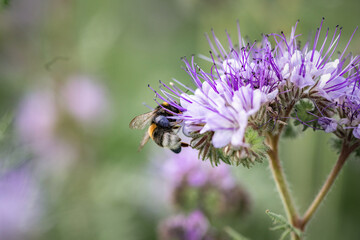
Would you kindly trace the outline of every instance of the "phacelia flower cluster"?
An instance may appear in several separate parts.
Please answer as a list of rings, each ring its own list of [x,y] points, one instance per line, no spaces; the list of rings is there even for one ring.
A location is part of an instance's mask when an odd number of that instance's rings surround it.
[[[328,28],[324,34],[323,25],[323,19],[315,35],[314,40],[306,42],[302,47],[296,32],[298,21],[291,31],[290,37],[286,38],[285,33],[263,35],[260,42],[246,43],[242,37],[238,26],[238,42],[233,42],[229,35],[227,46],[223,46],[212,31],[212,40],[207,36],[211,48],[210,57],[204,57],[213,65],[206,71],[196,64],[193,56],[190,60],[183,58],[186,70],[195,84],[195,88],[191,88],[176,80],[168,86],[161,81],[160,91],[154,91],[159,98],[180,110],[181,114],[173,114],[175,118],[183,128],[183,133],[191,138],[190,146],[199,150],[199,156],[203,159],[210,159],[212,163],[218,164],[220,160],[229,163],[241,164],[248,166],[256,161],[261,161],[265,156],[267,147],[264,141],[267,135],[281,132],[293,119],[307,127],[332,132],[338,137],[359,141],[360,133],[359,98],[359,83],[360,79],[359,66],[360,57],[345,53],[356,31],[352,35],[343,49],[338,48],[343,29],[337,26],[332,35]],[[306,110],[301,106],[307,106]]]
[[[317,30],[313,43],[309,42],[301,49],[295,35],[296,26],[292,29],[290,39],[287,41],[283,35],[271,34],[274,36],[276,43],[275,55],[277,59],[276,63],[282,75],[287,81],[285,87],[279,91],[284,91],[291,90],[292,95],[287,93],[278,95],[281,99],[287,94],[288,98],[293,97],[293,101],[299,106],[306,102],[308,106],[306,110],[301,113],[295,111],[292,115],[301,123],[308,127],[318,130],[323,130],[328,133],[332,132],[341,139],[350,139],[350,141],[358,141],[359,137],[357,130],[360,122],[357,120],[359,105],[359,65],[360,57],[345,53],[357,29],[352,34],[344,49],[337,49],[342,31],[342,27],[336,26],[333,34],[329,34],[329,29],[327,29],[322,41],[320,41],[320,36],[323,24],[323,20]]]

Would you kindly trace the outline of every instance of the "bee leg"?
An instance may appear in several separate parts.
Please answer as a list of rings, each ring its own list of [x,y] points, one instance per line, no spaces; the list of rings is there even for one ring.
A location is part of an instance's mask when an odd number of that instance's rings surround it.
[[[181,142],[181,147],[188,147],[191,146],[187,143]]]

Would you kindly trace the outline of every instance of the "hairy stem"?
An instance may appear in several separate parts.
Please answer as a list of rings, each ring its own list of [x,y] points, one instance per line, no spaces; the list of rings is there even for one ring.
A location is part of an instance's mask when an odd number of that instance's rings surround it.
[[[278,154],[278,147],[279,135],[274,135],[268,134],[268,144],[270,148],[268,151],[270,166],[271,171],[276,184],[276,186],[286,212],[287,217],[290,222],[293,226],[297,227],[299,222],[298,214],[295,207],[292,197],[290,193],[280,161]],[[297,235],[293,233],[291,238],[295,240],[300,239]]]
[[[359,146],[357,145],[350,146],[344,141],[339,157],[336,163],[325,182],[317,195],[305,213],[303,217],[300,221],[300,227],[303,231],[305,229],[306,225],[314,214],[325,197],[329,191],[338,175],[344,164],[347,158],[348,158],[352,151],[353,151]]]

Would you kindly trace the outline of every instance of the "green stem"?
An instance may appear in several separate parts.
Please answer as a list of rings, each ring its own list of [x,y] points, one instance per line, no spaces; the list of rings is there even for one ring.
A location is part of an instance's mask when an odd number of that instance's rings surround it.
[[[314,214],[325,197],[329,191],[338,175],[344,164],[347,158],[348,158],[352,151],[354,151],[358,146],[359,145],[354,145],[350,147],[345,141],[342,146],[341,152],[337,161],[335,165],[329,175],[324,184],[315,198],[305,213],[303,218],[300,221],[300,227],[303,231],[305,229],[306,225]]]
[[[276,184],[276,186],[286,212],[287,217],[290,222],[293,226],[297,227],[299,222],[299,218],[291,195],[289,189],[288,185],[286,181],[282,166],[281,165],[278,154],[278,149],[279,135],[274,135],[268,134],[268,143],[270,148],[268,151],[270,166],[271,171]],[[295,240],[300,239],[297,235],[293,233],[291,238]]]

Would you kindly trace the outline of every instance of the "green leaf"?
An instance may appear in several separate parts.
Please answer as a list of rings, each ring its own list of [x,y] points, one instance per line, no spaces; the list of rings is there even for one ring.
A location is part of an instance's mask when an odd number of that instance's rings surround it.
[[[8,113],[7,113],[1,118],[0,123],[0,141],[2,141],[5,137],[5,133],[11,123],[13,119],[13,115]]]
[[[4,0],[2,1],[3,5],[4,6],[9,6],[10,4],[10,0]]]
[[[269,229],[273,231],[278,230],[283,230],[287,228],[287,224],[281,224],[283,225],[278,225],[274,227],[273,227]]]
[[[224,155],[222,150],[220,149],[216,149],[218,155],[221,160],[225,163],[229,165],[231,165],[231,161],[229,156],[226,156]]]
[[[249,129],[246,129],[245,136],[246,143],[250,144],[251,148],[250,146],[251,151],[252,151],[261,155],[265,155],[268,149],[267,145],[264,144],[265,138],[264,136],[259,136],[258,132],[255,130],[251,128],[247,128]]]
[[[251,128],[247,128],[245,133],[245,137],[246,143],[250,144],[249,153],[249,158],[252,160],[251,163],[255,162],[253,161],[261,162],[266,159],[267,155],[268,146],[265,143],[265,138],[264,136],[260,136],[258,132],[255,130]]]
[[[266,214],[271,218],[274,224],[276,224],[278,225],[274,227],[269,230],[284,230],[280,238],[280,240],[283,240],[286,236],[292,232],[301,237],[302,233],[299,229],[295,228],[291,223],[289,223],[285,217],[281,215],[271,212],[268,210],[266,210]]]
[[[357,159],[360,157],[360,147],[359,147],[354,150],[354,154]]]
[[[283,132],[283,135],[282,136],[286,138],[294,138],[298,136],[298,132],[294,125],[293,121],[288,121]]]
[[[281,215],[277,214],[274,213],[268,210],[266,210],[266,214],[272,219],[274,224],[289,224],[285,217]]]
[[[330,139],[330,143],[332,147],[336,152],[338,155],[341,152],[342,144],[343,141],[341,139],[333,137],[333,138]]]
[[[332,148],[337,152],[335,153],[340,154],[342,148],[343,140],[335,137],[334,137],[330,139],[330,141]],[[349,159],[354,159],[352,158],[358,159],[360,156],[360,147],[359,147],[355,149],[350,156]]]
[[[239,233],[230,227],[225,227],[224,230],[233,240],[249,240],[249,239],[243,236]]]
[[[293,117],[297,119],[297,120],[294,121],[294,125],[296,126],[302,124],[304,123],[302,122],[308,122],[317,118],[309,113],[309,112],[313,112],[315,108],[312,102],[311,101],[302,99],[296,104],[294,108],[294,112],[290,115]],[[308,127],[309,126],[303,125],[303,131],[305,131]],[[308,124],[310,125],[316,124],[316,121],[314,121],[310,123]]]
[[[284,231],[280,237],[280,240],[284,240],[286,236],[290,234],[291,232],[292,231],[288,229]]]

